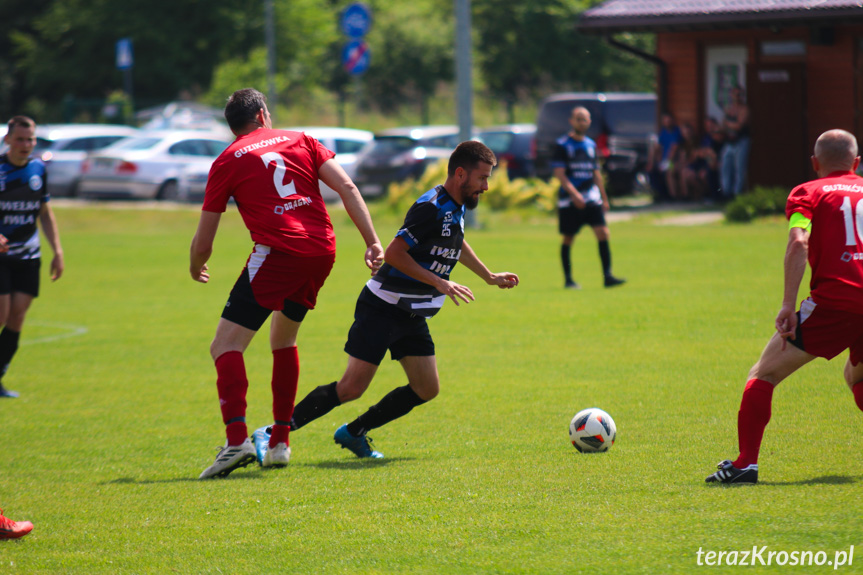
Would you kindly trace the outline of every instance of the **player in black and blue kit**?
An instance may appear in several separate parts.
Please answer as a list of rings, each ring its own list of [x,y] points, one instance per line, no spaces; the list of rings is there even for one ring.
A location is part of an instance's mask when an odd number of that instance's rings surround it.
[[[8,123],[8,131],[4,139],[8,147],[7,153],[0,156],[0,325],[4,326],[0,334],[0,377],[4,375],[18,347],[19,338],[26,314],[33,300],[39,293],[41,251],[38,221],[55,255],[51,264],[51,277],[54,281],[62,275],[64,267],[63,255],[56,220],[48,202],[45,165],[40,159],[30,157],[35,144],[35,122],[24,116],[15,116]],[[0,397],[17,397],[18,393],[5,389],[0,382]]]
[[[572,112],[569,120],[572,130],[557,141],[551,163],[554,175],[560,182],[558,205],[559,229],[562,239],[560,256],[565,278],[565,289],[580,289],[580,285],[572,279],[570,250],[574,239],[584,224],[591,226],[597,239],[603,271],[605,288],[623,284],[625,280],[612,275],[609,241],[610,233],[604,215],[609,206],[596,155],[596,143],[586,135],[591,123],[590,113],[585,107],[575,107]]]
[[[409,210],[403,225],[385,251],[385,264],[366,284],[357,301],[354,323],[350,329],[345,349],[349,356],[347,369],[340,380],[314,389],[295,407],[291,429],[296,430],[341,404],[359,398],[369,386],[388,348],[393,360],[400,361],[409,383],[392,391],[352,422],[341,426],[335,433],[334,440],[360,457],[382,458],[382,454],[372,448],[366,433],[408,413],[415,407],[434,398],[440,391],[434,344],[425,321],[439,311],[448,296],[459,306],[459,298],[466,303],[475,299],[470,289],[449,280],[454,266],[460,262],[490,285],[511,288],[518,285],[518,275],[509,272],[491,273],[464,239],[464,211],[477,207],[480,195],[489,188],[487,182],[496,163],[494,153],[482,143],[470,141],[459,144],[449,159],[447,179],[444,184],[426,192]]]

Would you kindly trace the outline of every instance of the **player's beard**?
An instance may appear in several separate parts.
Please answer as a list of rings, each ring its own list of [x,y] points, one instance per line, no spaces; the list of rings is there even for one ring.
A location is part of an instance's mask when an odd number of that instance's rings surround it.
[[[475,209],[478,205],[480,193],[475,193],[470,190],[469,185],[466,183],[461,186],[461,189],[464,206],[469,210]]]

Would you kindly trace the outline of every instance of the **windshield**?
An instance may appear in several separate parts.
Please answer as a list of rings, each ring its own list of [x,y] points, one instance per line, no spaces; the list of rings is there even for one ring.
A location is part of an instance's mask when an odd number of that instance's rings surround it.
[[[384,136],[382,137],[376,137],[369,152],[370,155],[388,155],[402,152],[411,149],[417,145],[417,141],[409,137],[393,136]]]
[[[149,149],[157,145],[161,140],[158,138],[129,138],[118,143],[111,147],[112,149],[135,150],[142,150]]]

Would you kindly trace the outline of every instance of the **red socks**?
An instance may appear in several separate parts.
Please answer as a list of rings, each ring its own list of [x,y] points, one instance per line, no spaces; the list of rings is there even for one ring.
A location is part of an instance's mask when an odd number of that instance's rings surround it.
[[[852,390],[856,404],[861,411],[863,411],[863,380],[855,384],[852,388]]]
[[[248,384],[242,352],[232,351],[223,354],[215,360],[217,375],[217,386],[223,420],[227,427],[227,437],[229,445],[241,445],[248,436],[245,420],[246,410],[246,396]]]
[[[224,353],[216,359],[217,385],[223,421],[226,425],[226,432],[229,445],[241,445],[249,435],[245,421],[248,384],[242,352],[234,351]],[[273,408],[274,420],[278,423],[273,426],[269,447],[273,447],[278,443],[288,443],[289,423],[293,414],[299,376],[299,361],[297,346],[273,350],[273,374],[272,378]]]
[[[734,467],[741,469],[757,462],[764,431],[771,417],[771,408],[774,386],[765,380],[752,379],[747,382],[742,398],[740,409],[738,413],[738,438],[740,453],[739,457],[733,463]]]
[[[288,436],[289,429],[288,425],[293,414],[298,384],[300,366],[297,346],[290,347],[273,350],[273,370],[271,387],[273,396],[273,416],[276,423],[273,427],[269,444],[273,448],[277,443],[289,443]]]

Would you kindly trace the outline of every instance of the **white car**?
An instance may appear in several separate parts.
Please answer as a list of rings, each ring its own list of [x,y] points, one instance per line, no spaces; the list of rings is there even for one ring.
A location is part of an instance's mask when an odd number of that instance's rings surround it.
[[[232,140],[220,132],[206,132],[190,130],[143,132],[137,136],[122,141],[88,157],[84,164],[78,190],[80,196],[93,197],[117,197],[159,199],[177,199],[180,195],[180,179],[193,165],[207,171],[212,163]]]
[[[100,150],[122,139],[138,134],[140,130],[128,126],[104,124],[47,124],[36,126],[36,144],[33,154],[46,162],[48,193],[52,196],[75,196],[83,162],[89,153]]]
[[[348,128],[328,127],[293,127],[286,130],[304,132],[317,140],[330,150],[336,153],[335,159],[353,181],[356,174],[357,153],[374,139],[373,133],[369,131]],[[320,181],[320,188],[323,199],[328,202],[340,201],[337,193]]]

